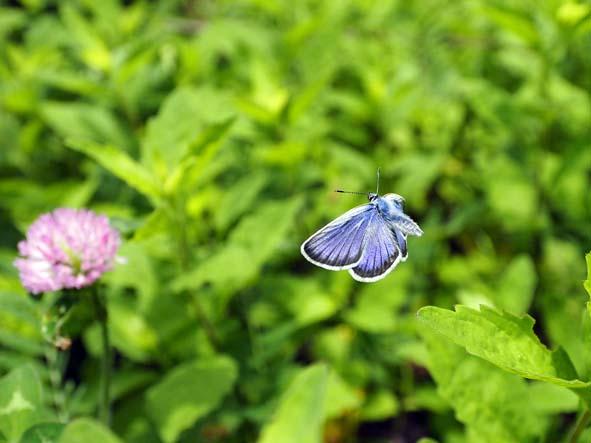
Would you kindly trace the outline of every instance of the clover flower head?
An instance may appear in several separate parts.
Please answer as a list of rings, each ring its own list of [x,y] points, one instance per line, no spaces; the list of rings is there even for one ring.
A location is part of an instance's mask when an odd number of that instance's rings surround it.
[[[14,263],[19,272],[22,285],[33,294],[64,289],[78,289],[91,285],[105,272],[111,269],[117,258],[116,254],[120,244],[119,232],[111,226],[107,217],[85,209],[60,208],[42,215],[28,229],[26,239],[18,244],[19,256]]]

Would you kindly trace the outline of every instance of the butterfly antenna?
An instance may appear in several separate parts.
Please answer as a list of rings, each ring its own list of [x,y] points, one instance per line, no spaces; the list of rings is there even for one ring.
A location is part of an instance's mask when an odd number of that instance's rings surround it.
[[[362,195],[366,195],[368,194],[363,192],[347,191],[338,189],[333,192],[342,193],[351,194]]]
[[[380,169],[378,166],[377,173],[377,179],[376,194],[379,195],[379,191],[380,177]]]

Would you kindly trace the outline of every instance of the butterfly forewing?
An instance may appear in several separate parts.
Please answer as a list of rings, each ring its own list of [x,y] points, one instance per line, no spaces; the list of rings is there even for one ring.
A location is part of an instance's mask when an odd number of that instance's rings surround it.
[[[375,206],[367,204],[353,208],[318,231],[302,244],[301,252],[310,262],[327,269],[336,270],[349,269],[355,266],[361,260],[364,247],[364,239],[368,228],[378,216]]]
[[[375,217],[368,228],[365,239],[364,250],[361,260],[356,266],[349,270],[354,279],[364,282],[371,282],[379,280],[391,272],[401,259],[401,255],[395,234],[386,221],[381,217]]]

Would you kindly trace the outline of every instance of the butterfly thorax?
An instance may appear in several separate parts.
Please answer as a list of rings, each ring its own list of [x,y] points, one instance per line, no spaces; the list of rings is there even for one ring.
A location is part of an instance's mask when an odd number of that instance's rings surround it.
[[[376,194],[370,194],[368,197],[371,205],[372,203],[386,219],[391,219],[398,216],[403,215],[402,202],[398,195],[394,194],[387,194],[383,196],[380,196]]]

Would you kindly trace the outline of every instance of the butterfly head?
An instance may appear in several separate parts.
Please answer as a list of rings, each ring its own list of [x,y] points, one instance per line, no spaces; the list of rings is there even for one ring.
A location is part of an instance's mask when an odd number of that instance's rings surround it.
[[[379,197],[377,193],[369,192],[368,195],[368,200],[371,202],[375,201],[378,197]]]

